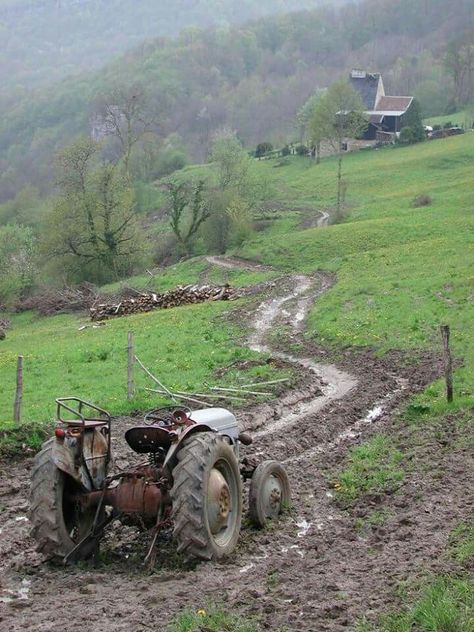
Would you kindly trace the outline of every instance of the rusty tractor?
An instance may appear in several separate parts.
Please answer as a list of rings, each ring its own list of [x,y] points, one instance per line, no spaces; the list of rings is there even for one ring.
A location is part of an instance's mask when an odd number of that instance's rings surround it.
[[[248,435],[239,432],[235,416],[226,409],[212,408],[194,411],[184,407],[167,407],[154,410],[145,415],[142,423],[125,431],[125,438],[131,449],[147,458],[146,462],[129,470],[109,475],[111,461],[111,417],[106,411],[79,398],[72,397],[57,399],[58,424],[53,437],[45,443],[35,460],[32,475],[30,519],[33,526],[32,533],[37,542],[38,550],[51,559],[62,559],[66,564],[96,556],[107,525],[116,519],[126,522],[131,520],[154,532],[147,558],[153,559],[158,534],[163,527],[172,527],[178,550],[187,556],[207,560],[223,558],[233,551],[239,538],[243,504],[243,479],[250,479],[249,500],[249,517],[255,526],[264,527],[269,519],[275,519],[290,502],[290,489],[287,475],[280,462],[269,460],[257,464],[245,459],[239,463],[239,444],[249,445],[252,441]]]

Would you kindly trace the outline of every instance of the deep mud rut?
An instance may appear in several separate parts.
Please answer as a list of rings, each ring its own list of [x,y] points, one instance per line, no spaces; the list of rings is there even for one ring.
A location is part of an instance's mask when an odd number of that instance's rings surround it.
[[[150,573],[141,564],[149,543],[149,534],[140,534],[132,527],[116,527],[103,546],[104,559],[98,567],[55,568],[41,561],[29,536],[27,513],[31,458],[14,464],[2,464],[0,488],[0,630],[16,632],[22,630],[84,632],[167,630],[171,618],[185,607],[200,608],[214,602],[245,616],[258,615],[262,630],[322,631],[355,630],[357,620],[366,615],[370,620],[397,603],[396,583],[429,571],[445,570],[450,564],[443,555],[449,532],[472,511],[472,498],[464,492],[474,484],[474,468],[467,470],[465,453],[440,450],[435,441],[419,447],[408,431],[400,437],[427,464],[424,476],[414,470],[395,495],[369,495],[348,511],[336,504],[330,480],[350,447],[375,431],[398,432],[392,413],[408,394],[421,389],[438,375],[439,367],[431,355],[419,356],[415,365],[399,353],[382,360],[366,352],[344,352],[336,365],[328,363],[326,350],[307,344],[301,357],[273,347],[268,337],[276,323],[290,324],[293,340],[299,339],[308,310],[317,296],[331,286],[332,278],[321,273],[313,277],[298,275],[286,279],[290,290],[269,296],[245,316],[252,324],[248,345],[295,365],[311,374],[311,386],[304,392],[290,392],[277,401],[240,413],[239,424],[254,435],[254,445],[244,449],[245,455],[279,459],[286,463],[293,490],[293,507],[289,515],[264,533],[244,527],[239,547],[228,561],[187,566],[178,558],[168,533],[161,537],[155,571]],[[114,423],[114,448],[118,466],[127,466],[134,457],[121,441],[125,429],[135,421],[121,418]],[[355,520],[382,508],[389,516],[383,526],[361,532],[356,529]],[[237,266],[252,265],[239,259],[208,258],[214,265]]]

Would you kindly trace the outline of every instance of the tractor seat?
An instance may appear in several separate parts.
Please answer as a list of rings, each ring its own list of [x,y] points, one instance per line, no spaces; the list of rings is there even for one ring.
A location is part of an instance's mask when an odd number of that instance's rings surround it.
[[[136,426],[126,431],[125,438],[129,446],[137,453],[154,453],[160,451],[161,448],[168,449],[173,441],[177,436],[175,432],[167,430],[166,428],[157,426],[146,425],[144,426]]]

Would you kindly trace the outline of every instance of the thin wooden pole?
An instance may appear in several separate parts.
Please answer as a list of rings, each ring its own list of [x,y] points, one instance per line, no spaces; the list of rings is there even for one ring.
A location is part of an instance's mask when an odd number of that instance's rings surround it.
[[[129,401],[133,399],[134,393],[134,362],[135,358],[134,351],[134,343],[133,332],[129,330],[128,335],[128,344],[127,348],[128,354],[128,359],[127,382],[127,396]]]
[[[176,396],[162,383],[150,372],[140,360],[136,355],[135,357],[136,361],[143,370],[161,389],[165,391],[165,392],[169,397],[175,401],[177,401]]]
[[[444,362],[446,385],[446,394],[448,403],[451,403],[453,400],[453,390],[452,367],[452,358],[449,345],[450,333],[450,329],[449,325],[442,325],[440,328],[443,342],[444,358]]]
[[[17,360],[16,383],[16,390],[14,404],[13,418],[15,422],[21,422],[21,409],[23,393],[23,356],[19,355]]]

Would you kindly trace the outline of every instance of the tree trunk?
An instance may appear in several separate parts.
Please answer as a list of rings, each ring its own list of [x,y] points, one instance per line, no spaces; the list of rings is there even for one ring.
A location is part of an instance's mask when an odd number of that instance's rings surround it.
[[[342,164],[343,158],[342,149],[339,152],[338,160],[337,183],[337,212],[338,216],[340,215],[342,206],[342,195],[341,197],[342,189]]]

